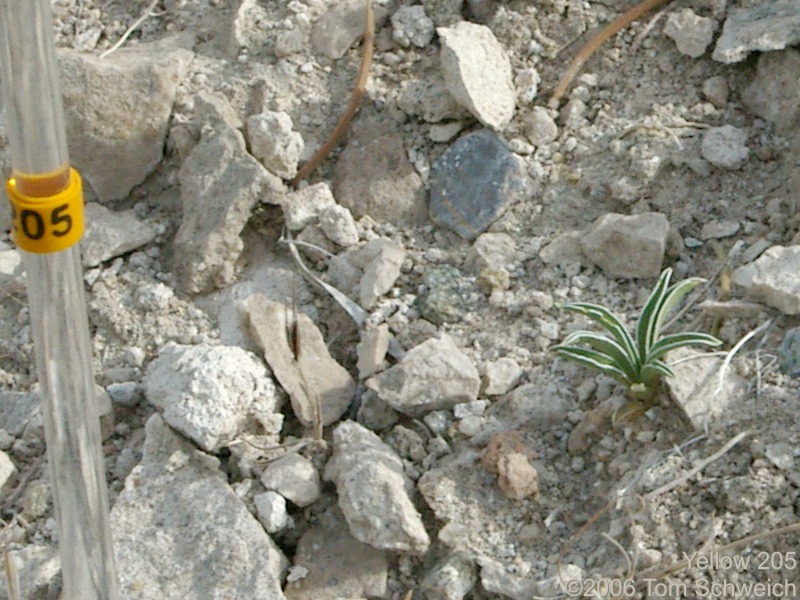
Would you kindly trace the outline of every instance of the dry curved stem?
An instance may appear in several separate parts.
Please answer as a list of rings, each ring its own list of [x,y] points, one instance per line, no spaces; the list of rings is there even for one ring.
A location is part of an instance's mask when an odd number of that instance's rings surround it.
[[[115,44],[101,54],[98,58],[102,59],[118,49],[122,46],[130,35],[148,18],[153,15],[153,11],[157,5],[159,0],[153,0],[136,21],[134,21]]]
[[[364,96],[373,54],[375,27],[372,0],[366,0],[366,22],[360,68],[356,82],[347,105],[343,113],[330,136],[309,161],[302,166],[295,177],[291,180],[290,184],[295,186],[301,181],[307,178],[314,170],[333,150],[337,146],[359,108]]]
[[[584,45],[569,65],[556,88],[548,104],[549,108],[557,108],[562,98],[573,80],[587,60],[593,55],[596,50],[610,38],[646,13],[671,0],[646,0],[629,9],[600,31]]]

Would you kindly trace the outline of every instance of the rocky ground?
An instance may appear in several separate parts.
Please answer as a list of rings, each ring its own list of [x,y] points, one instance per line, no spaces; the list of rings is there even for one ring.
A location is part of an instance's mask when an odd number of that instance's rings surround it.
[[[559,107],[548,107],[549,95],[584,40],[627,8],[627,1],[375,0],[375,52],[363,104],[339,149],[296,188],[288,183],[326,139],[346,105],[360,64],[365,4],[360,0],[166,0],[154,2],[53,1],[71,156],[86,181],[88,228],[82,247],[122,598],[334,599],[338,598],[458,600],[578,596],[594,586],[605,597],[797,597],[800,499],[800,414],[795,376],[800,372],[800,252],[796,199],[800,190],[800,52],[800,7],[792,0],[688,0],[669,4],[614,37],[587,63]],[[57,598],[60,579],[20,254],[0,240],[0,482],[4,548],[10,550],[27,598]],[[554,356],[550,348],[586,322],[558,308],[564,300],[600,302],[632,324],[660,271],[668,265],[679,279],[696,275],[708,279],[674,329],[713,331],[725,342],[720,352],[669,356],[676,374],[655,406],[637,412],[614,382]],[[151,11],[120,48],[105,55],[140,15]],[[679,561],[702,549],[709,560]]]

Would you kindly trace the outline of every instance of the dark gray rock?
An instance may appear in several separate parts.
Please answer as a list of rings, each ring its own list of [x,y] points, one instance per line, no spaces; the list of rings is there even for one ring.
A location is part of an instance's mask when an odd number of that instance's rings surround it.
[[[800,377],[800,327],[795,327],[787,331],[781,344],[778,350],[779,361],[781,369],[784,373],[793,377]]]
[[[430,216],[435,222],[452,230],[465,239],[472,240],[489,227],[505,210],[510,204],[532,195],[533,187],[521,160],[507,149],[497,134],[488,128],[460,137],[432,166],[430,181],[431,192],[430,203]]]

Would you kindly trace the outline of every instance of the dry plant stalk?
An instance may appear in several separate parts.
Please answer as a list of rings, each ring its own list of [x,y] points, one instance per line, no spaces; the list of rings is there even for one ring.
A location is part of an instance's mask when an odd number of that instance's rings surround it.
[[[366,0],[366,21],[361,62],[357,79],[349,100],[343,113],[330,136],[309,161],[302,166],[295,177],[290,182],[294,187],[309,176],[314,170],[333,150],[337,146],[359,108],[362,102],[372,61],[375,30],[372,0]]]
[[[556,88],[548,104],[549,108],[557,108],[572,81],[587,60],[593,55],[596,50],[610,38],[646,13],[671,0],[646,0],[629,9],[591,38],[581,49],[569,65]]]

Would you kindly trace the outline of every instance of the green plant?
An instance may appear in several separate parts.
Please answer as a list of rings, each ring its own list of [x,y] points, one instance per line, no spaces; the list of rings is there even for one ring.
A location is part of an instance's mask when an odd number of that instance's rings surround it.
[[[600,324],[611,336],[584,330],[572,332],[558,345],[552,349],[559,355],[592,368],[610,376],[626,386],[630,395],[637,400],[651,400],[657,391],[662,377],[675,375],[661,358],[669,351],[681,347],[693,345],[717,346],[723,343],[711,334],[690,332],[662,335],[665,318],[683,297],[704,280],[692,277],[669,286],[672,270],[668,268],[663,271],[643,308],[632,336],[617,317],[603,306],[584,302],[568,303],[560,306],[565,310],[581,314]]]

